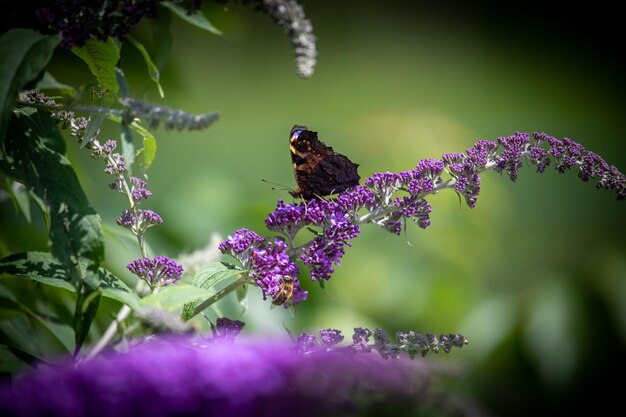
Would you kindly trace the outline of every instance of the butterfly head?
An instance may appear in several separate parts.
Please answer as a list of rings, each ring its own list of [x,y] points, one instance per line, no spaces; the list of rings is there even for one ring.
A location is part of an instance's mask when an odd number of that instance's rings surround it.
[[[290,132],[290,149],[293,154],[304,151],[310,147],[310,137],[316,132],[310,132],[306,126],[300,125],[294,125]]]

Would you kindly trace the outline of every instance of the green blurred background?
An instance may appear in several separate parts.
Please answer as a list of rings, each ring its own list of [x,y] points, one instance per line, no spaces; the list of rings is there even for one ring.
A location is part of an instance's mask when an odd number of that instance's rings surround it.
[[[193,112],[221,111],[221,121],[200,134],[157,131],[158,153],[148,177],[154,197],[143,205],[162,214],[165,222],[147,235],[154,252],[173,256],[204,247],[214,231],[226,236],[242,226],[269,236],[263,221],[279,199],[293,201],[286,191],[273,190],[261,178],[295,188],[288,148],[288,132],[293,124],[306,124],[327,143],[359,164],[362,178],[378,171],[410,170],[419,159],[465,150],[477,139],[490,139],[520,131],[544,131],[554,136],[572,138],[626,171],[624,66],[619,61],[620,52],[608,43],[617,30],[614,12],[567,9],[551,11],[528,4],[513,10],[487,3],[407,6],[404,2],[303,1],[318,38],[318,64],[312,80],[297,79],[289,40],[267,17],[241,7],[205,6],[206,15],[225,35],[215,37],[172,18],[173,49],[161,76],[166,98],[161,101],[147,76],[141,56],[128,44],[123,51],[123,65],[134,96]],[[470,211],[451,191],[432,197],[432,226],[425,231],[412,224],[401,238],[372,226],[364,226],[325,290],[303,278],[310,299],[298,307],[295,317],[260,300],[260,293],[251,290],[249,307],[244,316],[233,299],[223,304],[225,313],[246,322],[246,331],[284,334],[283,324],[295,333],[333,327],[350,336],[354,326],[439,333],[458,332],[467,336],[471,345],[450,355],[426,358],[463,365],[467,372],[453,385],[498,415],[568,414],[585,403],[601,405],[617,401],[607,377],[622,371],[626,331],[626,207],[611,195],[579,181],[575,174],[558,175],[554,170],[540,176],[525,166],[516,185],[496,173],[485,173],[477,207]],[[111,232],[126,201],[110,191],[100,163],[92,161],[76,146],[68,148],[90,200],[107,225],[107,262],[111,269],[128,278],[123,266],[140,255],[135,245]],[[6,252],[46,248],[41,221],[29,226],[5,199],[0,223]],[[74,85],[93,82],[83,64],[70,53],[58,53],[49,70],[58,80]],[[104,302],[93,336],[107,324],[118,305]],[[150,45],[150,24],[143,24],[135,36]],[[603,18],[607,24],[598,31],[588,23]],[[116,138],[119,129],[111,125],[104,133]]]

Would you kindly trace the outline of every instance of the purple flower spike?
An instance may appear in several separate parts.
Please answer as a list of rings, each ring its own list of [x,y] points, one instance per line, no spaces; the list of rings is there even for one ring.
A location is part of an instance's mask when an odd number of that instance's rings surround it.
[[[167,285],[178,281],[183,273],[183,267],[168,257],[162,256],[157,256],[152,259],[148,258],[144,258],[138,259],[130,263],[127,267],[131,272],[148,282],[151,286],[160,285]]]
[[[0,416],[43,416],[54,417],[77,416],[104,417],[137,416],[245,416],[266,417],[289,416],[307,417],[337,415],[362,415],[381,409],[402,413],[438,400],[440,414],[453,414],[443,406],[448,403],[431,383],[435,370],[424,362],[384,361],[375,355],[348,355],[341,352],[319,352],[304,356],[296,354],[288,343],[271,340],[242,340],[237,343],[203,343],[191,337],[144,341],[125,353],[115,353],[76,365],[42,366],[7,385],[0,386]]]

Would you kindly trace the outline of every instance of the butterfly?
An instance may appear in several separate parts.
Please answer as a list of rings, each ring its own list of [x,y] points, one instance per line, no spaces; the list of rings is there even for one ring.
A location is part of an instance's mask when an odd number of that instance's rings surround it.
[[[321,197],[344,191],[359,184],[360,177],[357,171],[359,165],[354,163],[344,155],[335,153],[332,147],[328,147],[318,139],[317,132],[308,130],[306,126],[294,125],[290,133],[290,148],[295,178],[299,188],[289,192],[294,197],[309,200],[315,197]]]

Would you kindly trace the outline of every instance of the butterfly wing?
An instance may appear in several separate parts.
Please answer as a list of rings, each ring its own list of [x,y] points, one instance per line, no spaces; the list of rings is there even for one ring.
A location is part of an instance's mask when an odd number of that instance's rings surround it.
[[[293,126],[290,142],[291,155],[297,184],[299,188],[291,192],[292,196],[308,200],[317,196],[320,197],[341,192],[351,187],[358,185],[360,178],[357,171],[358,165],[349,160],[346,156],[335,153],[332,148],[327,146],[317,138],[317,132],[309,131],[303,126]]]

